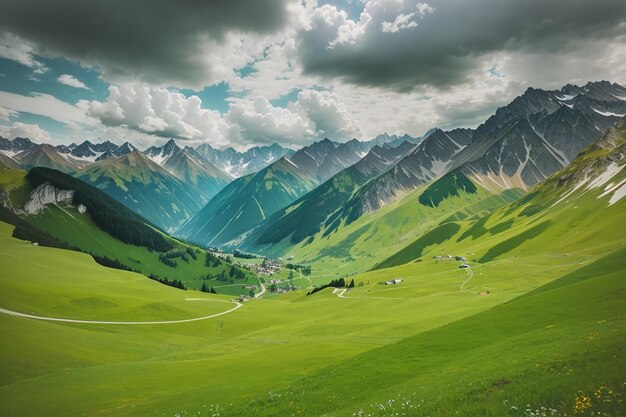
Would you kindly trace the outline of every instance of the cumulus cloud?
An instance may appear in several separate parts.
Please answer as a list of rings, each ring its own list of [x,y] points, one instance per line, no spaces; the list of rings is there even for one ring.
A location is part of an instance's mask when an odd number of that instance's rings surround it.
[[[89,90],[90,88],[85,85],[84,83],[73,76],[69,74],[61,74],[57,79],[58,82],[62,84],[76,88],[85,89]]]
[[[250,72],[242,76],[235,74],[227,79],[232,93],[239,95],[262,96],[270,100],[277,99],[288,94],[292,91],[308,88],[315,86],[316,80],[301,73],[301,69],[297,62],[297,46],[294,38],[288,38],[282,42],[273,44],[266,49],[263,59],[259,59],[250,65]]]
[[[123,126],[133,130],[161,137],[170,137],[193,140],[204,139],[211,139],[216,145],[224,144],[226,140],[225,135],[228,127],[219,112],[203,108],[201,99],[196,96],[186,97],[181,93],[162,88],[152,87],[137,84],[127,83],[109,87],[109,95],[106,101],[102,102],[96,101],[87,102],[82,104],[88,115],[96,119],[106,126]]]
[[[222,78],[233,68],[244,66],[250,57],[262,52],[266,45],[266,38],[280,32],[291,25],[300,23],[302,8],[298,0],[257,0],[252,2],[244,0],[198,1],[192,2],[161,0],[105,1],[95,4],[79,0],[61,0],[53,2],[45,0],[5,0],[0,3],[0,25],[8,32],[36,45],[40,54],[59,55],[80,61],[83,65],[100,67],[107,79],[117,81],[140,81],[152,84],[201,87]]]
[[[258,97],[253,99],[234,99],[225,118],[231,125],[230,135],[231,139],[243,144],[248,143],[268,143],[277,142],[281,143],[302,144],[308,143],[315,133],[310,121],[304,116],[294,109],[273,106],[265,97]]]
[[[420,86],[433,86],[443,89],[469,82],[473,73],[481,67],[485,57],[498,53],[534,53],[549,57],[577,51],[577,42],[593,41],[600,44],[626,31],[626,3],[619,0],[598,0],[593,2],[584,0],[515,0],[504,2],[500,0],[433,0],[426,4],[411,0],[373,0],[366,3],[358,21],[350,20],[344,12],[330,5],[319,6],[311,15],[307,30],[301,31],[298,38],[300,60],[306,74],[338,79],[353,84],[390,88],[400,91],[407,91]]]
[[[37,142],[50,142],[50,137],[48,132],[41,128],[36,124],[26,124],[19,122],[15,122],[9,126],[0,126],[0,135],[11,140],[17,137],[25,137]]]
[[[352,115],[336,95],[328,91],[306,90],[300,92],[295,106],[300,109],[302,114],[309,120],[314,128],[316,137],[325,136],[340,140],[354,137],[360,135],[360,130]]]
[[[325,5],[315,11],[313,19],[322,19],[326,22],[337,25],[337,35],[335,39],[329,42],[328,47],[333,48],[338,45],[351,44],[355,44],[359,38],[365,34],[372,19],[372,17],[367,10],[361,13],[359,20],[355,22],[347,17],[347,13],[343,10],[339,10],[329,5]]]
[[[283,107],[273,105],[266,97],[231,98],[228,112],[223,117],[219,112],[203,108],[202,100],[196,96],[187,97],[179,92],[144,85],[128,83],[109,87],[109,97],[104,101],[81,102],[78,106],[86,112],[88,116],[107,127],[124,129],[158,137],[186,139],[192,142],[207,141],[217,146],[232,144],[244,146],[259,143],[305,144],[322,136],[340,139],[349,138],[359,134],[358,124],[337,96],[327,91],[304,90],[299,93],[296,100]]]

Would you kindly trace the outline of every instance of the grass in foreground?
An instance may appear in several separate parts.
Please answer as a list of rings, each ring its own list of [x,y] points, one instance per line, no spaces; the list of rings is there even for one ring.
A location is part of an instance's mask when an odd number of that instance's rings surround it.
[[[200,322],[156,326],[111,326],[44,322],[0,315],[0,327],[5,337],[0,340],[0,414],[27,416],[55,415],[74,416],[99,414],[104,416],[173,415],[182,410],[203,412],[211,403],[233,408],[293,384],[306,375],[336,366],[359,354],[447,324],[483,311],[516,295],[508,288],[490,298],[451,290],[450,283],[459,277],[458,270],[433,270],[424,263],[421,284],[432,286],[425,293],[404,299],[358,300],[340,299],[328,289],[310,297],[299,291],[280,297],[250,301],[242,308],[228,315]],[[159,319],[207,314],[209,308],[222,307],[222,303],[187,301],[188,297],[201,297],[201,292],[185,292],[157,284],[140,275],[100,267],[88,255],[51,248],[35,247],[10,237],[10,226],[1,227],[2,264],[15,263],[0,280],[0,306],[24,312],[83,319]],[[25,267],[27,260],[36,260],[32,266]]]

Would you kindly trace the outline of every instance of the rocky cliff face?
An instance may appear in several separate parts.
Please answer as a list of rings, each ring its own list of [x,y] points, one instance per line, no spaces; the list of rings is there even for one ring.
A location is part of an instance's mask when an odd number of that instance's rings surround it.
[[[35,190],[32,191],[30,200],[24,205],[24,211],[29,214],[35,214],[40,211],[48,204],[63,202],[71,202],[74,194],[74,190],[62,190],[55,187],[48,183],[40,184]]]

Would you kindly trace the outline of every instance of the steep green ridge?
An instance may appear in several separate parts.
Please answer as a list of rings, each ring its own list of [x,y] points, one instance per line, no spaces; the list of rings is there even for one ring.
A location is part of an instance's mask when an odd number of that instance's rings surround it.
[[[418,200],[421,204],[433,207],[437,207],[442,201],[451,196],[458,196],[460,191],[463,191],[467,193],[472,193],[476,192],[476,187],[469,178],[459,171],[451,171],[428,186],[424,192],[420,196]]]
[[[76,206],[81,204],[85,206],[89,216],[98,227],[125,243],[146,247],[150,249],[162,252],[172,249],[173,245],[163,234],[146,224],[146,220],[107,195],[88,185],[83,182],[61,172],[46,168],[34,168],[24,177],[32,190],[43,184],[48,183],[62,190],[74,190],[72,204]]]
[[[513,202],[524,193],[520,190],[508,190],[496,194],[476,185],[476,191],[471,193],[460,190],[458,196],[451,196],[441,201],[437,207],[420,204],[419,198],[428,186],[421,187],[398,201],[388,205],[377,211],[363,216],[349,224],[329,225],[330,232],[323,230],[307,241],[293,246],[288,240],[272,246],[268,253],[278,256],[287,255],[294,256],[295,261],[312,262],[320,274],[332,274],[336,276],[368,270],[386,259],[391,257],[423,235],[445,223],[471,220],[494,211],[502,206]]]
[[[381,269],[399,265],[410,262],[420,257],[426,247],[433,245],[440,244],[449,239],[457,233],[460,228],[458,224],[451,222],[436,227],[423,235],[415,241],[397,253],[375,266],[375,269]]]
[[[316,184],[313,179],[302,176],[301,171],[292,163],[283,157],[271,165],[256,173],[239,178],[227,186],[220,192],[200,211],[177,231],[176,235],[193,242],[203,245],[223,245],[236,238],[241,234],[255,227],[264,220],[299,197],[312,189]]]
[[[191,184],[187,184],[147,158],[147,157],[136,150],[120,157],[103,160],[90,165],[76,174],[78,178],[95,186],[111,196],[135,212],[143,216],[164,230],[170,230],[176,227],[199,211],[206,200],[202,193]]]
[[[47,168],[33,168],[27,175],[24,171],[0,170],[0,189],[12,202],[12,209],[0,206],[0,219],[16,226],[15,236],[37,242],[41,245],[74,249],[112,260],[131,270],[150,276],[181,281],[188,289],[199,289],[204,285],[208,287],[218,287],[217,292],[236,294],[248,294],[249,290],[242,289],[241,285],[258,283],[254,274],[215,257],[198,248],[173,239],[149,225],[147,221],[101,191],[77,179]],[[19,210],[38,186],[47,183],[63,190],[74,190],[73,202],[68,203],[50,204],[36,214],[28,214]],[[76,208],[81,204],[87,208],[83,214]],[[162,260],[169,257],[169,265]]]
[[[356,189],[368,181],[385,171],[403,155],[416,145],[405,141],[396,148],[375,146],[365,157],[355,164],[343,170],[313,190],[278,212],[261,224],[246,240],[242,247],[261,245],[275,244],[288,237],[291,244],[296,244],[318,233],[322,228],[328,229],[329,223],[327,219],[347,201]]]
[[[446,250],[458,253],[473,253],[475,262],[486,263],[516,253],[539,253],[545,250],[561,250],[565,253],[578,250],[582,247],[614,247],[624,242],[622,234],[609,225],[621,223],[625,216],[620,208],[623,204],[626,176],[626,119],[622,119],[597,142],[583,150],[569,166],[558,172],[536,187],[531,193],[517,201],[473,222],[468,222],[466,228],[447,244]],[[424,240],[430,243],[429,234],[425,234],[385,261],[383,265],[389,267],[412,261],[421,256]],[[454,234],[446,235],[446,239],[452,238]]]

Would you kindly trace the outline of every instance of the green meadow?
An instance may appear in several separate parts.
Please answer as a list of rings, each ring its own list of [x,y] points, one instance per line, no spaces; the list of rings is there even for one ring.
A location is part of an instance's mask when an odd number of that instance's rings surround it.
[[[0,339],[0,415],[15,416],[392,416],[625,416],[626,361],[623,352],[626,330],[624,317],[626,240],[621,225],[626,222],[623,200],[611,205],[602,188],[578,189],[562,204],[562,190],[551,185],[556,177],[519,199],[520,191],[491,195],[480,189],[470,195],[463,190],[434,207],[419,205],[420,190],[323,238],[284,252],[296,262],[311,263],[313,274],[307,278],[295,272],[293,282],[303,289],[283,294],[269,294],[244,302],[237,310],[231,299],[242,286],[220,281],[222,295],[199,292],[192,278],[205,266],[200,255],[195,263],[179,261],[171,276],[185,278],[188,291],[162,285],[138,273],[107,268],[96,263],[88,254],[40,246],[12,237],[13,226],[0,222],[0,309],[0,324],[4,337]],[[88,251],[130,261],[137,258],[143,274],[162,267],[156,253],[118,241],[101,230],[70,206],[60,203],[27,220]],[[350,289],[328,288],[307,296],[310,286],[319,286],[340,275],[356,282]],[[40,318],[97,321],[93,323],[44,320]],[[36,316],[41,319],[6,314],[6,310]],[[285,268],[273,278],[289,279]],[[20,180],[11,178],[4,189]],[[19,186],[10,193],[17,200]],[[369,244],[371,256],[362,256]]]
[[[462,415],[525,415],[525,408],[553,407],[561,415],[570,415],[579,392],[608,388],[614,409],[602,408],[610,415],[620,415],[625,365],[619,352],[623,341],[623,242],[617,230],[595,238],[593,230],[579,237],[586,245],[568,240],[548,251],[555,238],[541,235],[520,243],[516,237],[532,228],[532,219],[519,215],[520,208],[494,211],[479,229],[472,222],[461,222],[453,237],[425,248],[420,258],[388,268],[353,275],[357,285],[341,298],[330,288],[308,297],[305,290],[248,301],[241,308],[226,315],[189,323],[153,325],[111,325],[50,322],[5,315],[0,316],[3,332],[11,337],[1,339],[0,415],[128,416],[141,415],[392,415],[450,415],[454,409]],[[101,267],[86,254],[35,246],[11,237],[11,225],[2,224],[2,263],[8,269],[1,282],[2,307],[34,315],[88,320],[151,321],[201,317],[230,309],[223,296],[169,288],[134,273]],[[433,259],[437,254],[467,255],[472,276],[455,261]],[[473,263],[495,247],[510,240],[490,262]],[[554,223],[546,231],[557,237],[562,229]],[[403,282],[389,287],[383,280],[402,278]],[[601,200],[585,199],[590,204],[607,204]],[[504,226],[511,218],[520,223]]]

